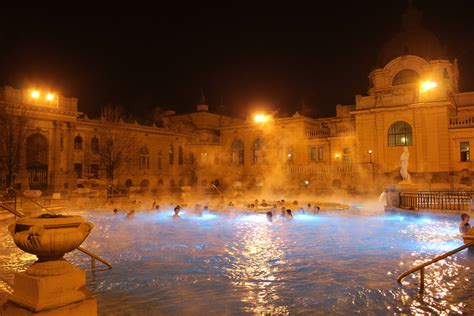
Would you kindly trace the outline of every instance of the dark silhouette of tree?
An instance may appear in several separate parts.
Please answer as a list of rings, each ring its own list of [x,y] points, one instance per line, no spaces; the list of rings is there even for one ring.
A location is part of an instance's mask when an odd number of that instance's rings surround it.
[[[10,104],[0,105],[0,164],[6,175],[6,183],[7,187],[11,187],[13,184],[15,172],[19,169],[22,151],[27,138],[29,120],[26,114],[26,110]]]
[[[136,133],[133,129],[133,126],[124,122],[126,115],[123,107],[119,106],[107,105],[102,110],[100,120],[102,125],[99,132],[100,138],[100,142],[95,151],[90,153],[89,161],[94,160],[94,157],[97,157],[101,170],[105,170],[107,180],[111,183],[116,179],[118,171],[127,163],[129,162],[137,149],[136,142]]]

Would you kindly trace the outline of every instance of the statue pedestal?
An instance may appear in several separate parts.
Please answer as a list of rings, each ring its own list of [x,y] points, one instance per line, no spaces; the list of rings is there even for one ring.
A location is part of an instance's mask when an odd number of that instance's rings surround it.
[[[8,302],[4,304],[2,308],[0,308],[1,315],[8,316],[65,316],[63,315],[72,316],[97,315],[97,303],[95,299],[88,299],[83,301],[56,308],[50,310],[46,310],[38,312],[34,312],[18,305],[12,302]]]
[[[27,315],[97,315],[97,303],[86,290],[86,273],[63,259],[64,254],[77,248],[89,234],[93,226],[91,223],[85,223],[82,217],[76,216],[47,215],[38,217],[22,217],[9,227],[15,243],[20,249],[37,256],[38,260],[24,272],[16,273],[14,277],[13,293],[8,297],[8,301],[0,308],[0,315]]]
[[[27,272],[16,273],[14,277],[14,289],[13,293],[9,298],[10,301],[27,308],[36,312],[70,304],[78,302],[89,298],[90,296],[85,290],[85,285],[86,281],[85,272],[76,268],[73,270],[60,275],[38,276],[28,275]]]

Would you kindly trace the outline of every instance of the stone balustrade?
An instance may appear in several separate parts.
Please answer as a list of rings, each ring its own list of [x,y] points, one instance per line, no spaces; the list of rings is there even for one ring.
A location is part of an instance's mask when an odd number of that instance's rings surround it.
[[[318,174],[337,174],[350,173],[354,170],[352,164],[343,163],[341,164],[322,165],[314,166],[292,166],[290,169],[291,174],[301,174],[305,175]]]
[[[314,138],[329,137],[330,135],[330,129],[328,128],[315,128],[311,129],[307,129],[306,132],[306,137],[309,138]]]
[[[452,128],[459,128],[474,127],[474,116],[456,116],[458,117],[453,117],[449,119],[449,127]]]

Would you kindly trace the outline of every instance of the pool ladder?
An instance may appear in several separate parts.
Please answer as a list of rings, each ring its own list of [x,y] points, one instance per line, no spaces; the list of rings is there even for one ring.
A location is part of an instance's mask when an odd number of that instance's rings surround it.
[[[76,248],[76,249],[87,255],[91,257],[91,266],[92,270],[95,270],[95,261],[97,260],[105,265],[110,269],[112,268],[112,264],[110,262],[96,254],[82,247],[81,247]],[[18,217],[21,217],[26,216],[21,212],[16,210],[16,207],[12,208],[9,207],[5,205],[7,203],[1,203],[0,201],[0,208],[1,208],[13,214]],[[29,200],[49,213],[54,214],[51,210],[30,198],[26,197],[25,198]],[[16,189],[12,189],[15,193],[19,193]],[[16,205],[16,196],[13,204]]]
[[[397,280],[400,284],[402,280],[403,279],[409,275],[418,271],[420,271],[420,291],[419,289],[420,294],[423,293],[424,289],[424,268],[439,261],[459,252],[459,251],[463,250],[472,246],[474,246],[474,241],[471,241],[455,249],[438,256],[431,260],[417,266],[405,272],[398,276]]]

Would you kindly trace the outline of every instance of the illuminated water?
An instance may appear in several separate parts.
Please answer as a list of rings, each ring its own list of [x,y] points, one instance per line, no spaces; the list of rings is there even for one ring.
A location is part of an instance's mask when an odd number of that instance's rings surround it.
[[[462,241],[457,233],[458,215],[367,213],[364,209],[355,209],[348,211],[323,212],[318,215],[296,215],[292,221],[276,220],[269,224],[264,215],[244,214],[236,215],[207,213],[201,218],[184,214],[182,219],[172,220],[169,210],[159,213],[138,213],[134,219],[127,220],[124,214],[96,213],[86,212],[81,214],[96,224],[84,246],[110,260],[114,264],[113,270],[90,272],[90,260],[79,251],[67,256],[69,260],[88,270],[88,287],[98,300],[100,315],[146,315],[169,314],[217,315],[240,314],[366,314],[381,315],[399,313],[474,314],[473,281],[474,256],[467,250],[426,269],[426,293],[421,297],[417,295],[418,274],[407,278],[407,284],[401,287],[396,281],[396,276],[414,264],[461,245]],[[3,222],[0,226],[0,271],[4,280],[12,281],[12,271],[23,269],[34,261],[34,257],[23,253],[14,246]],[[5,283],[0,282],[0,290],[5,288]]]

